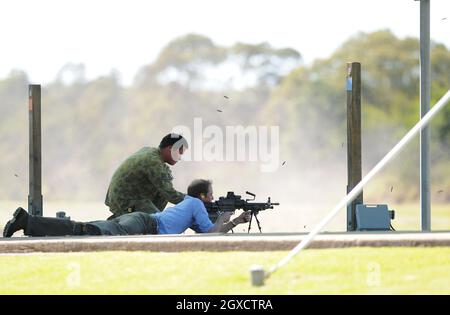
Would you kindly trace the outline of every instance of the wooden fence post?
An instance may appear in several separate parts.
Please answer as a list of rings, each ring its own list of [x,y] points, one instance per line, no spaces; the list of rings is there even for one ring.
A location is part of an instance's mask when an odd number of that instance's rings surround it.
[[[360,182],[362,177],[361,142],[361,64],[357,62],[349,62],[347,65],[347,161],[348,177],[347,194]],[[363,204],[363,193],[361,193],[352,203],[347,206],[347,231],[352,231],[356,230],[356,204]]]

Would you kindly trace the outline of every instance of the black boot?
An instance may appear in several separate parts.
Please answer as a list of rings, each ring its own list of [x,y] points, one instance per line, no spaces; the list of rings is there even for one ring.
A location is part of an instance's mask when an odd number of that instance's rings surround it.
[[[10,237],[16,232],[23,229],[24,231],[27,227],[28,219],[29,215],[28,215],[27,211],[20,207],[14,212],[12,219],[8,221],[5,227],[4,226],[3,235],[5,237]]]

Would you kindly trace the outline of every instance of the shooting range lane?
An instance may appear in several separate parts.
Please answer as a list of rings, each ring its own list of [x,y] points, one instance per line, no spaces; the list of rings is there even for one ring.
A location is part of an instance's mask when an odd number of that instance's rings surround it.
[[[19,253],[61,252],[123,251],[156,251],[171,252],[194,251],[288,251],[308,236],[305,234],[276,233],[271,234],[237,234],[189,235],[161,235],[78,237],[57,237],[35,238],[24,237],[10,238],[0,238],[0,253],[4,254]],[[432,232],[428,233],[418,232],[349,232],[345,233],[324,233],[317,236],[311,243],[309,248],[336,248],[369,246],[374,247],[399,246],[415,247],[420,246],[450,246],[450,232]]]

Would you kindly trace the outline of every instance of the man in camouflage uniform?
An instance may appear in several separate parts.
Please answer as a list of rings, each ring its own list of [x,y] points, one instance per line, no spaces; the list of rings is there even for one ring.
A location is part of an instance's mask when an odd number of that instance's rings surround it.
[[[162,139],[158,148],[153,148],[145,147],[132,155],[123,162],[115,172],[110,183],[107,193],[105,203],[113,214],[109,219],[111,219],[130,212],[137,212],[154,213],[164,210],[168,202],[175,204],[179,203],[184,199],[185,195],[175,190],[172,185],[173,178],[170,170],[167,164],[172,165],[176,164],[187,147],[187,142],[182,136],[175,134],[168,134]]]

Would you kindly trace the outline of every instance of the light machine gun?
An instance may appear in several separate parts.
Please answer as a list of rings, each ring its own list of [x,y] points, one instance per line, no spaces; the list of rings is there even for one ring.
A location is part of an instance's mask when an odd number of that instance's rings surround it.
[[[239,209],[246,211],[251,211],[251,217],[250,219],[247,233],[250,232],[253,216],[257,223],[260,233],[262,232],[260,223],[258,219],[257,215],[260,211],[268,209],[272,209],[280,203],[272,203],[270,197],[268,197],[268,201],[260,203],[258,202],[248,202],[255,200],[256,195],[248,191],[245,193],[253,197],[252,199],[247,199],[243,200],[240,195],[235,195],[235,192],[228,192],[226,197],[219,197],[218,201],[210,202],[204,202],[207,211],[210,218],[212,222],[216,221],[221,212],[234,212]]]

